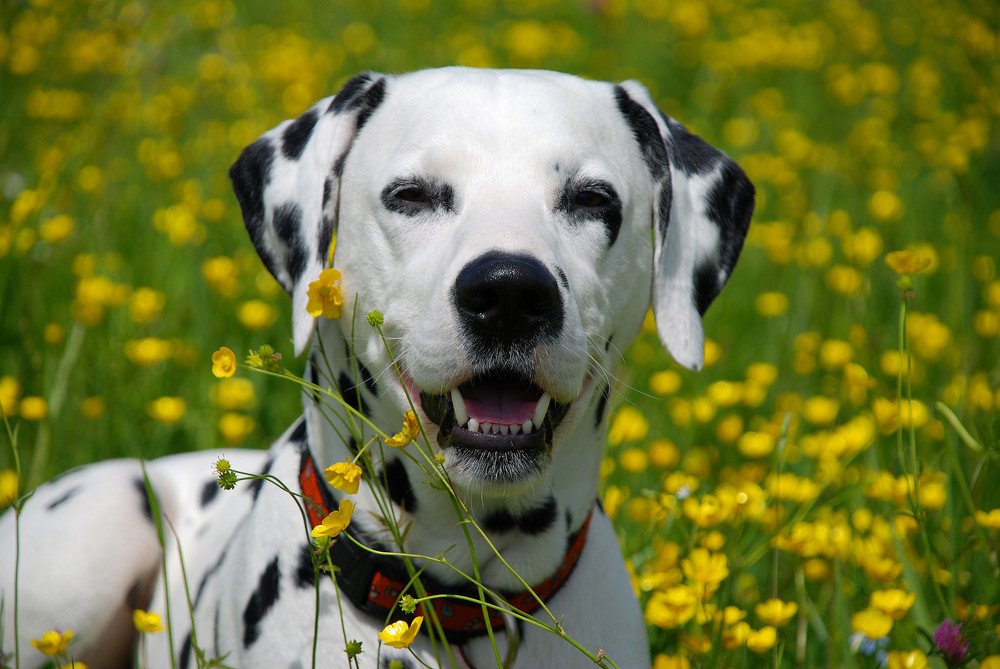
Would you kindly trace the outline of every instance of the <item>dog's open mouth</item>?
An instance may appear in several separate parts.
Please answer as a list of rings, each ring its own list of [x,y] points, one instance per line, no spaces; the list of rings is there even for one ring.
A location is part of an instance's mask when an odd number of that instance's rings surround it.
[[[539,454],[547,454],[551,449],[553,433],[570,408],[570,404],[554,400],[536,384],[521,377],[497,372],[477,376],[442,394],[420,393],[421,403],[426,416],[438,426],[438,442],[440,446],[482,450],[495,452],[518,451],[533,451]]]

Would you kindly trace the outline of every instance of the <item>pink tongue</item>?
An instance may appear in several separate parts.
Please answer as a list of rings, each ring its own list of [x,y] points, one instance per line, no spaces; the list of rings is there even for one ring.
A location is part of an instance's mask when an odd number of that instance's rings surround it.
[[[489,384],[463,388],[461,390],[469,417],[480,423],[486,422],[504,425],[522,424],[532,418],[539,397],[532,398],[523,391],[510,387],[505,384]]]

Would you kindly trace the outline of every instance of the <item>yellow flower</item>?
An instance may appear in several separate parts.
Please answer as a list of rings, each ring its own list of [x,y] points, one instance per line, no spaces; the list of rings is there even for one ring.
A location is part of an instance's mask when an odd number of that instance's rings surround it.
[[[814,396],[805,400],[802,405],[802,415],[805,420],[811,424],[817,426],[826,426],[833,422],[839,412],[840,404],[838,400],[832,398],[821,396]]]
[[[52,244],[56,244],[65,240],[72,234],[74,227],[74,222],[72,218],[66,214],[62,214],[45,221],[40,224],[39,229],[40,237],[46,242]]]
[[[885,262],[896,275],[914,275],[930,266],[932,259],[915,248],[901,251],[897,251],[886,254],[885,258]]]
[[[853,632],[859,632],[871,639],[878,639],[887,636],[893,625],[893,619],[887,614],[877,609],[871,607],[853,615],[851,619],[851,627]]]
[[[69,664],[61,665],[59,669],[89,669],[88,665],[80,661],[72,660]]]
[[[180,420],[186,412],[186,403],[183,398],[171,396],[165,396],[156,399],[148,403],[147,407],[147,411],[151,418],[160,423],[165,424],[173,424]]]
[[[758,630],[751,630],[746,638],[746,644],[749,649],[756,653],[763,653],[773,648],[777,641],[777,635],[775,627],[771,626],[766,626]]]
[[[64,654],[70,641],[74,635],[73,630],[66,630],[64,633],[57,630],[51,630],[44,633],[40,639],[32,639],[31,644],[42,653],[49,656]]]
[[[223,413],[218,422],[218,430],[227,443],[234,444],[238,444],[244,441],[253,431],[257,427],[253,418],[240,413],[230,411]]]
[[[155,613],[145,611],[141,609],[135,609],[133,612],[133,622],[135,627],[139,632],[146,633],[153,633],[160,632],[165,630],[160,616]]]
[[[12,376],[4,376],[0,378],[0,409],[2,413],[9,417],[16,414],[17,405],[22,393],[21,387],[17,379]]]
[[[349,524],[354,508],[354,504],[346,499],[340,502],[339,509],[330,513],[323,519],[322,524],[314,527],[311,532],[311,536],[316,537],[328,537],[333,538],[340,534]]]
[[[929,666],[926,655],[921,650],[903,651],[894,651],[889,652],[886,657],[886,665],[888,669],[924,669]],[[987,665],[985,660],[980,663],[980,669],[989,669],[993,665]],[[994,668],[1000,667],[1000,662]],[[999,660],[1000,656],[996,656]]]
[[[156,337],[147,337],[125,341],[124,353],[132,363],[143,368],[155,365],[171,357],[174,353],[174,344],[167,340]]]
[[[652,669],[690,669],[691,665],[688,658],[681,656],[668,656],[664,654],[658,654],[653,662]]]
[[[747,457],[754,458],[764,457],[772,452],[776,444],[774,437],[767,433],[750,431],[752,432],[746,432],[740,436],[737,442],[737,447],[740,452]]]
[[[980,663],[980,669],[1000,669],[1000,655],[990,655],[982,660]]]
[[[236,357],[233,351],[227,347],[223,346],[212,355],[212,364],[213,362],[212,373],[219,378],[227,378],[233,376],[237,367],[237,362]]]
[[[386,626],[379,634],[379,638],[386,644],[394,648],[403,649],[407,648],[415,639],[423,620],[423,616],[416,616],[411,625],[402,620],[397,621]]]
[[[13,503],[17,498],[18,494],[19,482],[17,472],[11,469],[0,470],[0,509]]]
[[[654,592],[647,603],[645,611],[645,617],[648,622],[665,629],[672,629],[684,624],[693,618],[697,608],[698,599],[694,589],[684,585],[677,585],[662,591]]]
[[[140,287],[131,294],[128,301],[128,309],[131,320],[139,325],[146,325],[159,318],[166,302],[166,296],[161,292],[145,287]]]
[[[19,410],[20,415],[26,420],[31,421],[39,421],[45,418],[48,412],[48,406],[45,398],[34,396],[26,396],[21,400]]]
[[[898,620],[904,616],[914,603],[916,598],[915,593],[908,593],[901,589],[875,590],[870,597],[870,606],[881,611],[889,616],[894,620]]]
[[[996,530],[1000,529],[1000,507],[989,511],[977,510],[975,514],[976,523],[987,529]]]
[[[419,425],[414,411],[407,411],[404,415],[404,422],[400,432],[392,437],[386,439],[386,444],[393,447],[404,447],[419,435]]]
[[[224,378],[210,388],[210,397],[213,403],[220,408],[227,411],[240,410],[249,410],[256,407],[257,400],[253,383],[248,378]]]
[[[325,474],[330,485],[349,494],[355,494],[358,490],[362,471],[360,467],[349,461],[339,462],[325,469]]]
[[[787,312],[789,307],[789,299],[784,293],[778,292],[767,292],[757,295],[755,302],[755,307],[758,313],[765,317],[775,317],[783,314]]]
[[[717,553],[710,553],[707,549],[698,548],[691,551],[689,557],[681,560],[681,566],[685,576],[699,584],[705,585],[707,590],[713,591],[729,574],[728,559],[725,554]]]
[[[237,312],[237,318],[247,329],[256,331],[263,330],[269,327],[274,323],[278,316],[277,310],[271,305],[259,299],[252,299],[241,304]]]
[[[794,617],[798,610],[798,606],[796,602],[785,602],[779,599],[771,599],[757,604],[754,609],[758,617],[767,624],[775,627],[779,627],[785,625]]]
[[[321,271],[319,279],[310,283],[307,293],[309,300],[306,308],[308,313],[315,317],[322,316],[329,319],[339,318],[341,314],[341,309],[343,298],[340,288],[337,284],[342,276],[338,269],[325,269]]]
[[[645,437],[649,428],[649,423],[639,410],[631,406],[625,406],[620,409],[612,419],[607,438],[609,444],[616,446],[629,441],[638,441]]]

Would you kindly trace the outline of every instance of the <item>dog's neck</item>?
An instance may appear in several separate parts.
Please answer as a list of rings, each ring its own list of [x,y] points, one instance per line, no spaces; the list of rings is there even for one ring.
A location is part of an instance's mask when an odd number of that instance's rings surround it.
[[[385,527],[379,497],[388,502],[405,539],[404,551],[416,555],[446,556],[448,562],[469,575],[475,571],[468,542],[471,538],[483,583],[504,592],[519,592],[524,586],[499,559],[477,530],[461,523],[453,501],[436,486],[428,484],[429,476],[398,450],[386,444],[334,400],[308,392],[304,395],[309,447],[319,469],[353,457],[360,447],[374,438],[366,450],[372,460],[371,486],[365,483],[353,498],[356,505],[352,524],[381,545],[398,549]],[[586,398],[572,410],[584,412],[580,417],[568,416],[564,427],[557,431],[551,462],[543,478],[527,490],[505,496],[459,489],[460,499],[509,565],[530,585],[550,577],[561,566],[571,537],[583,524],[596,500],[602,451],[603,417],[607,388],[591,387]],[[390,436],[399,430],[406,407],[400,406],[388,386],[399,382],[393,370],[379,368],[377,377],[350,348],[336,327],[323,327],[322,346],[316,345],[311,354],[305,378],[320,387],[329,388]],[[462,584],[462,578],[446,567],[431,565],[428,572],[443,583]],[[425,421],[424,428],[430,441],[436,438],[436,426]]]

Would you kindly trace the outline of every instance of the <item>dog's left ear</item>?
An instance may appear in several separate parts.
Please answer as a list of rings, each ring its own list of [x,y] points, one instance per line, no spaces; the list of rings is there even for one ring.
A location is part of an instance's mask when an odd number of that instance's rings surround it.
[[[328,264],[330,246],[335,230],[339,196],[339,184],[344,162],[353,140],[385,95],[386,79],[380,75],[362,74],[349,81],[336,96],[320,101],[296,119],[283,122],[246,148],[232,166],[229,172],[248,232],[264,265],[292,297],[294,350],[297,356],[308,347],[317,320],[306,312],[308,286]]]
[[[654,184],[654,246],[653,309],[661,341],[676,361],[689,369],[700,369],[704,362],[704,336],[701,317],[726,283],[738,259],[754,209],[754,187],[740,167],[722,152],[691,133],[681,124],[659,111],[642,85],[632,80],[615,87],[616,101],[641,147]]]

